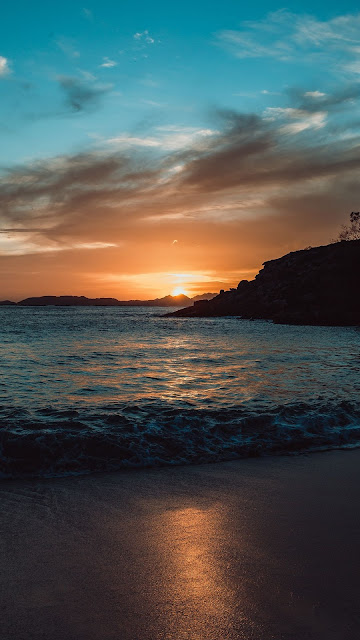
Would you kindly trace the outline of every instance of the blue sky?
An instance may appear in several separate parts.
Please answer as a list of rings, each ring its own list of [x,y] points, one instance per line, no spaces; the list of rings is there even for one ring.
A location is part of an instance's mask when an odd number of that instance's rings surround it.
[[[44,257],[59,269],[70,262],[69,274],[76,274],[76,289],[99,290],[116,293],[137,291],[137,281],[162,281],[151,290],[166,293],[168,270],[182,271],[198,292],[202,282],[217,287],[233,283],[244,274],[252,274],[264,259],[311,242],[325,242],[357,203],[356,182],[360,83],[360,14],[355,3],[291,3],[284,6],[268,2],[252,5],[226,0],[220,3],[111,2],[81,3],[13,2],[4,4],[0,26],[0,224],[0,265],[23,280],[25,267],[15,257],[29,255],[38,278],[37,292],[44,286]],[[60,190],[66,173],[66,189],[85,195],[87,178],[78,183],[78,165],[91,167],[92,180],[100,183],[105,159],[110,162],[119,163],[108,183],[120,185],[119,167],[127,161],[140,177],[131,199],[109,201],[109,191],[104,193],[99,217],[100,198],[89,192],[86,223],[78,209],[67,210]],[[290,180],[283,155],[288,151],[292,163],[298,157],[316,159],[314,179],[306,175],[303,182]],[[134,252],[135,222],[141,210],[147,209],[151,198],[155,205],[146,216],[147,240],[138,229],[140,254],[149,258],[141,261],[137,272],[124,247]],[[76,255],[91,262],[98,251],[104,268],[100,275],[79,271]],[[225,149],[235,157],[238,171],[230,183],[220,163]],[[271,242],[267,244],[259,231],[248,231],[264,214],[273,231]],[[257,154],[252,176],[249,168],[255,160],[250,150],[246,170],[239,164],[239,157],[255,144]],[[143,183],[144,172],[156,169],[157,193]],[[236,249],[250,232],[252,254],[243,247],[236,265]],[[29,174],[37,189],[14,192],[14,185],[29,181]],[[270,156],[268,144],[258,145],[267,137],[276,138],[276,157]],[[49,170],[60,191],[47,188],[43,173]],[[283,163],[270,188],[268,175],[272,165]],[[328,218],[315,215],[316,207],[328,207],[333,202]],[[340,168],[328,167],[331,153],[343,160]],[[191,241],[196,240],[203,260],[194,259]],[[176,239],[178,257],[168,256],[168,246]],[[326,191],[327,179],[338,182],[336,193]],[[298,212],[300,196],[306,200],[308,214]],[[241,143],[232,150],[231,143],[238,135],[242,121]],[[154,266],[153,248],[162,255],[162,263]],[[203,176],[204,168],[212,173],[211,189]],[[217,237],[218,243],[212,266],[209,261]],[[165,207],[165,183],[171,203]],[[187,188],[187,201],[179,203]],[[166,247],[157,246],[162,236]]]
[[[326,37],[326,31],[339,16],[339,10],[335,3],[308,4],[294,3],[283,8],[265,2],[255,6],[226,1],[221,3],[189,2],[179,4],[159,2],[102,2],[86,6],[77,2],[58,3],[57,7],[45,2],[5,3],[0,29],[0,55],[7,59],[8,74],[2,74],[0,113],[3,141],[0,161],[2,165],[79,149],[126,132],[145,132],[164,124],[208,128],[212,108],[228,108],[261,112],[268,107],[287,106],[287,87],[301,86],[305,89],[323,91],[357,75],[344,68],[357,60],[360,56],[335,46],[338,35],[335,28],[332,40]],[[79,111],[69,103],[62,79],[74,82],[92,95]],[[295,20],[302,20],[304,31],[308,22],[314,30],[314,41],[296,38]],[[283,48],[278,55],[269,55],[266,49],[280,42]],[[341,12],[344,16],[357,9],[351,2]],[[338,31],[343,32],[345,27],[339,24]],[[316,42],[316,30],[321,37]]]

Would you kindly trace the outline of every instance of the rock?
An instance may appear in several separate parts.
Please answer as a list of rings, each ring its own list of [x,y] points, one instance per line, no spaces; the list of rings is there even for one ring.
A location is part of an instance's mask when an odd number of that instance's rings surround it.
[[[340,242],[290,253],[278,259],[267,261],[253,281],[241,281],[236,289],[223,292],[205,304],[198,304],[166,315],[186,317],[236,316],[249,319],[268,319],[277,323],[319,325],[360,325],[360,240]]]

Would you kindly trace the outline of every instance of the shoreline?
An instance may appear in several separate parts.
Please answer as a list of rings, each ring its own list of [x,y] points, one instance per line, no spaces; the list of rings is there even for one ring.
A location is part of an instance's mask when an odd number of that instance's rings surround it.
[[[204,466],[220,465],[234,463],[240,463],[245,461],[274,459],[286,457],[290,458],[335,452],[360,450],[360,441],[353,443],[349,443],[342,445],[320,445],[316,447],[304,449],[283,451],[272,451],[254,455],[247,455],[231,458],[209,460],[198,462],[170,462],[159,464],[150,464],[142,466],[133,465],[125,466],[119,466],[118,468],[90,469],[35,475],[17,475],[12,477],[6,476],[0,474],[0,491],[2,485],[17,483],[40,482],[57,481],[75,478],[98,477],[122,474],[130,474],[145,473],[153,471],[200,468]]]
[[[80,640],[186,640],[352,640],[360,634],[359,600],[360,468],[360,449],[351,449],[298,455],[255,458],[212,464],[155,468],[48,479],[6,480],[0,483],[2,507],[0,519],[2,636],[8,640]]]

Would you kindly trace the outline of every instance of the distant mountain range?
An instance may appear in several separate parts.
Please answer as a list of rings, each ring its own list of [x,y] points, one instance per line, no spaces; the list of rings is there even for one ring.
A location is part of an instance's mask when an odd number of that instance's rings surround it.
[[[0,301],[0,305],[23,306],[124,306],[153,307],[172,307],[177,306],[186,307],[191,305],[195,302],[206,300],[210,300],[216,296],[216,293],[205,293],[191,298],[183,294],[175,296],[168,295],[162,298],[158,298],[151,300],[134,300],[122,301],[115,298],[90,298],[83,296],[50,296],[30,297],[16,303],[9,300]]]
[[[279,258],[265,262],[263,267],[253,281],[242,280],[235,289],[221,291],[219,295],[208,301],[197,301],[194,305],[167,315],[182,317],[206,317],[235,316],[245,319],[267,319],[277,323],[307,325],[322,325],[343,326],[360,325],[360,240],[353,240],[334,243],[293,252]]]

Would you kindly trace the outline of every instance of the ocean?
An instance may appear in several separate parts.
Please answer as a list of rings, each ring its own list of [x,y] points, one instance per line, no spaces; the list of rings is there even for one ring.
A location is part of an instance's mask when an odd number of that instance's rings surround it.
[[[241,320],[235,317],[199,319],[163,318],[168,309],[121,307],[5,307],[0,307],[0,478],[49,477],[137,467],[213,462],[244,457],[360,446],[360,329],[354,328],[274,325],[270,322]]]

